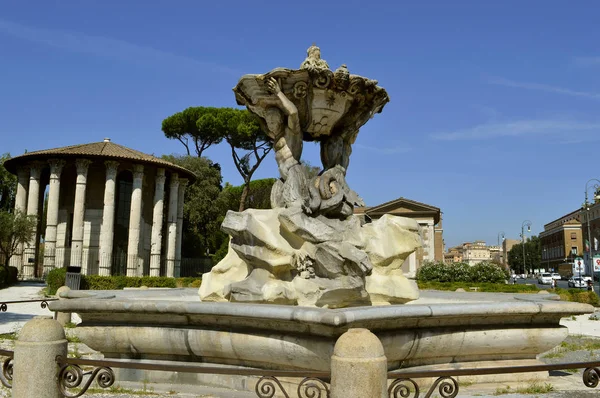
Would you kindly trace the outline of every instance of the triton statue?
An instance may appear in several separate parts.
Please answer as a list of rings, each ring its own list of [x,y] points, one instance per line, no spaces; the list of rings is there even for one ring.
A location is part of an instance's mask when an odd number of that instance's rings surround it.
[[[307,57],[298,70],[278,68],[263,75],[244,75],[233,90],[239,105],[244,105],[258,117],[263,129],[273,141],[280,178],[274,185],[271,194],[272,210],[247,210],[241,213],[228,212],[221,228],[231,236],[229,254],[204,278],[200,293],[202,300],[264,302],[339,307],[351,305],[364,305],[380,301],[387,303],[405,302],[417,297],[418,293],[402,275],[400,268],[404,259],[420,245],[417,224],[398,217],[385,217],[373,223],[361,226],[360,220],[353,214],[354,206],[365,206],[360,196],[349,187],[345,178],[354,142],[361,126],[382,109],[389,100],[388,93],[373,80],[350,74],[345,64],[332,73],[317,46],[313,45],[307,50]],[[319,141],[321,149],[322,172],[311,180],[301,162],[303,141]],[[369,288],[378,277],[391,272],[396,280],[388,275],[385,291]],[[401,236],[405,240],[388,247],[390,236]],[[374,270],[380,264],[385,264],[385,272]]]

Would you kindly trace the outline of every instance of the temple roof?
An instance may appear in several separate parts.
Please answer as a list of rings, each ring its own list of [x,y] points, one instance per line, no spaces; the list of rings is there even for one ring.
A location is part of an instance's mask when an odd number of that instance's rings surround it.
[[[121,160],[124,159],[134,162],[145,163],[149,163],[167,168],[179,173],[193,181],[196,177],[193,172],[182,167],[162,159],[112,142],[107,138],[104,141],[43,150],[28,152],[18,156],[13,157],[4,163],[5,168],[10,172],[16,174],[16,169],[19,164],[36,160],[46,160],[52,158],[70,158],[77,157],[96,158]]]

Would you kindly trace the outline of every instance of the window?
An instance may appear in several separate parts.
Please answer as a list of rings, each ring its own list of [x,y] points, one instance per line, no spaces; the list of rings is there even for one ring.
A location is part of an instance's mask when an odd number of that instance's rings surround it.
[[[575,256],[577,255],[577,247],[575,246],[574,245],[571,249],[571,254]]]
[[[577,238],[576,234],[577,233],[573,232],[571,234],[571,240],[576,240]]]

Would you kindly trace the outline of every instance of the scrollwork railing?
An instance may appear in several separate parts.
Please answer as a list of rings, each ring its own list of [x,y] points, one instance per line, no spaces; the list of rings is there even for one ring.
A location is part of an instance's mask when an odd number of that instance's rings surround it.
[[[84,380],[84,375],[87,375],[79,365],[66,363],[63,357],[59,356],[55,359],[61,367],[58,373],[57,381],[60,392],[67,398],[76,398],[82,396],[89,388],[94,380],[97,379],[97,383],[100,388],[109,388],[115,383],[115,375],[113,371],[110,367],[104,366],[97,367],[93,371],[89,373],[89,377],[83,386],[84,387],[80,387]],[[76,392],[71,392],[72,389],[77,389]]]
[[[41,299],[39,300],[28,300],[10,301],[0,302],[0,312],[7,312],[8,308],[8,304],[15,304],[32,303],[39,302],[42,309],[46,309],[49,301],[55,301],[59,299]]]
[[[310,377],[305,377],[299,384],[297,390],[297,398],[329,398],[329,387],[324,381],[318,378]],[[263,376],[258,381],[255,388],[255,392],[258,398],[273,398],[278,390],[286,398],[290,398],[290,396],[279,380],[273,376]]]
[[[599,369],[594,367],[589,367],[591,368],[586,368],[583,373],[583,382],[586,387],[593,388],[597,387],[599,383],[600,379],[600,371]]]
[[[14,353],[11,351],[0,350],[0,356],[7,358],[3,361],[2,368],[2,372],[0,375],[0,383],[4,386],[8,388],[12,388],[13,372],[13,361]]]

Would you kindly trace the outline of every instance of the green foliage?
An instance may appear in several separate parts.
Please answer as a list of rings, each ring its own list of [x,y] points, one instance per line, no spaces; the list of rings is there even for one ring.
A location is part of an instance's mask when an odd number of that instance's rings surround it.
[[[4,264],[0,264],[5,268],[4,278],[8,278],[10,274],[9,271],[9,263],[11,258],[17,251],[18,247],[31,239],[35,232],[37,227],[37,220],[35,216],[29,216],[22,212],[18,211],[13,213],[0,209],[0,254],[4,259]],[[5,279],[4,284],[8,283],[8,279]]]
[[[581,303],[590,304],[596,307],[600,306],[600,301],[598,295],[594,291],[590,291],[577,289],[568,289],[556,288],[554,292],[560,296],[561,300],[566,301],[577,302]]]
[[[213,265],[215,265],[223,259],[226,255],[228,251],[229,247],[229,238],[223,240],[221,245],[215,254],[213,255],[212,260]]]
[[[129,287],[139,287],[143,286],[159,288],[199,287],[201,282],[201,278],[188,277],[184,278],[156,277],[151,277],[147,276],[143,277],[111,276],[85,275],[81,275],[81,281],[80,290],[120,290]],[[66,268],[61,268],[50,271],[47,276],[46,281],[48,288],[47,295],[55,295],[58,288],[65,284]]]
[[[201,157],[205,149],[224,140],[230,145],[232,157],[236,168],[244,180],[245,188],[240,198],[239,211],[245,209],[246,199],[250,189],[249,184],[255,171],[272,148],[272,142],[261,128],[258,118],[246,110],[230,108],[198,107],[190,107],[163,120],[162,129],[167,138],[179,140],[185,147],[188,155],[191,155],[190,147],[192,143],[197,156]]]
[[[479,292],[518,293],[537,293],[540,289],[534,285],[518,284],[492,283],[481,283],[459,282],[438,282],[434,281],[428,282],[422,281],[418,281],[418,288],[425,290],[432,290],[455,291],[456,289],[461,288],[468,292],[473,287],[477,287]]]
[[[14,204],[16,192],[17,180],[16,176],[6,170],[3,163],[11,158],[10,153],[6,153],[0,156],[0,210],[10,211],[14,208]]]
[[[163,120],[162,125],[162,130],[166,137],[170,139],[177,139],[183,144],[186,149],[188,156],[191,155],[190,146],[193,145],[193,149],[198,157],[201,157],[204,151],[212,145],[220,143],[224,139],[223,128],[223,119],[219,108],[207,107],[190,107],[182,111],[170,116]]]
[[[508,253],[507,256],[508,263],[512,269],[517,271],[517,273],[533,273],[533,269],[539,269],[541,265],[541,242],[538,236],[534,235],[525,242],[525,264],[523,261],[523,243],[515,244]]]
[[[206,255],[207,250],[214,253],[218,248],[221,242],[217,237],[224,212],[218,202],[221,195],[221,185],[222,179],[220,166],[206,158],[202,158],[190,156],[184,156],[164,155],[163,159],[192,171],[196,177],[196,181],[185,189],[185,196],[183,220],[182,253],[183,257],[196,257]]]
[[[276,180],[275,178],[268,178],[251,181],[249,185],[250,191],[247,200],[247,208],[264,209],[271,209],[270,196],[272,187]],[[219,200],[226,212],[228,210],[238,210],[240,200],[244,189],[244,185],[234,186],[227,183],[221,193]]]
[[[300,162],[302,167],[303,167],[309,179],[313,179],[312,178],[317,176],[321,172],[321,168],[320,167],[311,165],[308,161],[302,160]]]
[[[421,282],[463,282],[486,283],[504,283],[508,277],[508,273],[501,267],[495,264],[488,262],[482,262],[473,266],[463,263],[452,263],[448,264],[440,262],[425,262],[417,272],[417,280]]]

